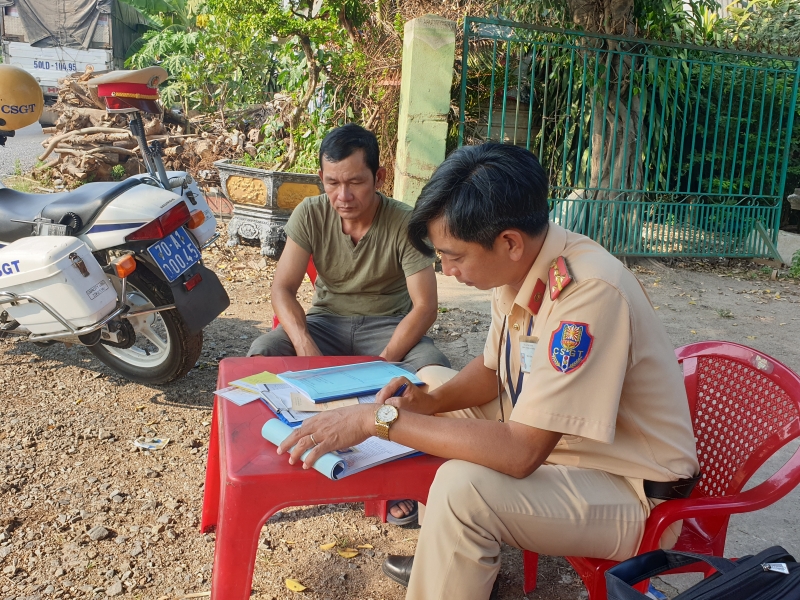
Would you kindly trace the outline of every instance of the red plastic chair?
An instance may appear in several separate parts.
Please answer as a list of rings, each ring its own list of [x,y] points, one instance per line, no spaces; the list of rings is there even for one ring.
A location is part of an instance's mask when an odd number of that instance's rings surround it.
[[[758,510],[778,501],[800,483],[800,448],[789,461],[766,481],[746,491],[742,491],[745,484],[765,461],[790,441],[800,436],[800,377],[778,361],[745,346],[727,342],[702,342],[678,348],[675,353],[682,366],[693,422],[702,477],[689,499],[667,501],[656,507],[648,518],[639,554],[658,549],[661,536],[671,523],[683,519],[682,531],[674,549],[723,557],[729,515]],[[605,571],[617,563],[613,561],[580,557],[566,557],[585,584],[590,600],[606,600]],[[523,556],[525,594],[535,589],[538,555],[526,551]],[[704,564],[670,572],[703,572],[707,577],[714,570]]]
[[[315,283],[317,278],[317,272],[313,260],[313,256],[309,256],[309,261],[307,267],[307,274],[313,287],[315,287]],[[274,315],[272,329],[276,329],[280,323],[277,315]]]

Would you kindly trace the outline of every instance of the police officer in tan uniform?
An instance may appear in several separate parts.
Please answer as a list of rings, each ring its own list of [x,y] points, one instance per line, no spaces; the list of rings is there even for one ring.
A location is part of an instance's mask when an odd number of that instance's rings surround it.
[[[490,143],[456,150],[438,169],[422,191],[409,224],[410,240],[421,250],[433,245],[442,257],[443,271],[465,284],[492,291],[492,323],[484,351],[460,372],[431,366],[417,373],[428,385],[427,391],[408,385],[400,397],[391,397],[405,381],[394,380],[378,395],[379,407],[361,405],[323,413],[307,421],[280,446],[279,452],[291,450],[290,463],[313,446],[304,466],[308,468],[321,453],[354,445],[370,435],[378,435],[431,454],[451,459],[440,468],[430,492],[416,557],[389,557],[382,568],[387,575],[408,587],[407,599],[488,599],[498,572],[501,542],[542,554],[572,555],[621,560],[636,554],[650,509],[659,502],[688,495],[699,471],[688,405],[680,370],[668,337],[639,281],[599,244],[548,222],[548,180],[536,158],[524,148]],[[679,525],[666,532],[661,544],[668,548],[677,539]]]

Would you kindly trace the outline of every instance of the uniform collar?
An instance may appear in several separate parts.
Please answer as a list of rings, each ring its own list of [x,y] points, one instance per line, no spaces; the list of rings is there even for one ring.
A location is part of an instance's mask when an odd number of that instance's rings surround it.
[[[550,221],[544,243],[521,287],[517,293],[508,285],[497,288],[497,301],[500,311],[506,315],[510,315],[515,304],[523,308],[533,315],[530,305],[538,280],[543,281],[544,287],[540,286],[536,291],[542,290],[547,292],[548,272],[553,261],[562,254],[566,246],[566,230],[560,226]]]

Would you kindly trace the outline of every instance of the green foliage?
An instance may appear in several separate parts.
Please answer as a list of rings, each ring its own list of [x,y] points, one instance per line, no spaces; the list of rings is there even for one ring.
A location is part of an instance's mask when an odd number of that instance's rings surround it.
[[[745,5],[741,1],[728,7],[730,18],[720,22],[721,33],[728,36],[738,48],[761,52],[791,56],[800,56],[800,36],[796,35],[800,27],[800,4],[795,0],[748,0]]]
[[[793,256],[792,261],[789,271],[790,277],[796,278],[800,278],[800,250],[797,250]]]
[[[161,30],[153,30],[146,32],[141,39],[142,43],[138,51],[126,61],[126,67],[138,69],[157,64],[165,68],[171,77],[167,84],[159,90],[166,107],[175,104],[183,104],[182,100],[188,96],[191,82],[186,80],[185,73],[194,63],[199,33],[195,31],[185,31],[178,27],[171,26]]]
[[[403,20],[402,16],[399,12],[395,14],[393,23],[393,27],[395,31],[402,40],[404,33],[404,28],[405,24]]]
[[[168,70],[171,78],[160,91],[167,106],[178,104],[185,108],[206,112],[237,108],[265,102],[270,94],[277,89],[277,61],[274,55],[277,45],[256,31],[240,25],[234,26],[234,20],[228,16],[203,13],[195,21],[203,27],[186,30],[178,26],[171,26],[159,31],[146,32],[139,51],[127,60],[127,65],[132,68],[142,68],[156,63]]]
[[[340,22],[340,15],[356,27],[362,24],[369,15],[368,4],[355,0],[326,0],[322,5],[319,13],[313,13],[314,2],[310,0],[209,0],[209,6],[214,14],[224,14],[236,18],[239,23],[246,27],[259,30],[267,35],[282,38],[301,35],[306,36],[316,43],[334,42],[342,37],[342,28]]]
[[[111,172],[111,176],[112,180],[116,181],[120,181],[126,177],[126,174],[124,166],[120,164],[112,166]]]
[[[190,108],[204,112],[241,107],[265,102],[278,87],[279,62],[276,56],[278,45],[252,28],[235,22],[230,17],[223,15],[210,15],[205,28],[199,31],[193,59],[181,76],[188,89],[188,100]]]
[[[177,25],[184,29],[188,29],[194,25],[194,21],[197,15],[201,14],[206,0],[119,0],[138,10],[159,23],[162,28],[171,25]]]

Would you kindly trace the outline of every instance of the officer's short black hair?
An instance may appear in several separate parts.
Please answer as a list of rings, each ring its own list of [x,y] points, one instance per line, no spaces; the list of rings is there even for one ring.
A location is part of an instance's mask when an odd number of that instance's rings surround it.
[[[442,217],[448,234],[467,242],[476,242],[491,250],[498,235],[506,229],[517,229],[533,237],[545,231],[549,217],[548,194],[549,187],[547,175],[534,154],[523,148],[511,145],[489,142],[481,145],[463,147],[453,152],[437,169],[420,193],[408,225],[409,238],[414,247],[428,255],[433,251],[427,239],[429,222]]]
[[[319,152],[319,164],[321,170],[323,157],[330,162],[335,163],[347,158],[358,150],[363,150],[365,162],[375,177],[379,168],[379,147],[377,139],[374,133],[354,123],[350,123],[330,131],[323,140]]]

